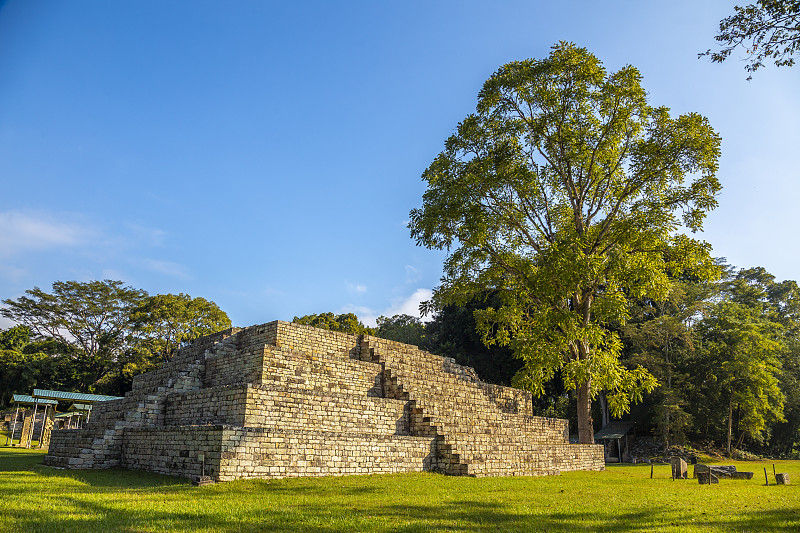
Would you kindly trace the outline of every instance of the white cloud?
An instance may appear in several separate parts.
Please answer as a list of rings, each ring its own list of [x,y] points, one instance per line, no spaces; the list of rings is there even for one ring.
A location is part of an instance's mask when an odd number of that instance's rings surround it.
[[[413,283],[421,279],[421,274],[416,268],[411,265],[405,265],[406,277],[406,283]]]
[[[378,312],[370,307],[349,304],[340,309],[337,313],[355,313],[366,326],[373,327],[377,326],[377,317],[382,316],[391,317],[400,314],[406,314],[411,316],[420,317],[419,306],[422,301],[429,300],[432,296],[432,289],[418,288],[409,297],[394,299],[391,304],[382,311]],[[432,320],[431,316],[421,318],[426,322]]]
[[[186,267],[175,262],[149,259],[144,259],[142,263],[144,267],[152,271],[157,272],[180,279],[187,280],[192,278]]]
[[[348,291],[353,293],[362,294],[367,292],[367,286],[362,284],[356,284],[346,281],[345,283]]]
[[[131,233],[134,242],[141,243],[148,246],[163,247],[165,238],[168,233],[160,229],[145,226],[137,224],[128,224],[127,226]]]
[[[71,247],[88,244],[96,234],[94,230],[70,218],[75,218],[65,215],[56,216],[51,214],[28,211],[13,210],[0,213],[0,255],[8,256],[18,252],[29,250],[44,250],[59,247]]]
[[[419,288],[407,298],[393,301],[393,303],[382,315],[389,317],[400,314],[406,314],[411,316],[420,317],[419,306],[421,302],[431,299],[433,293],[431,289]],[[424,321],[430,321],[433,317],[422,317]]]
[[[8,329],[16,325],[13,321],[5,317],[1,316],[0,317],[0,329]]]

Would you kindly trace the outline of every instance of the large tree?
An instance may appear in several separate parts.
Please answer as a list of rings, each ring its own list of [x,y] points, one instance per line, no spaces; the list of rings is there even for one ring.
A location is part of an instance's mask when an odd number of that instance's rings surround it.
[[[5,308],[0,309],[1,314],[28,328],[35,339],[23,349],[35,355],[40,352],[47,356],[38,358],[37,384],[48,383],[85,392],[97,389],[116,395],[128,391],[133,377],[172,357],[178,347],[198,337],[231,327],[229,317],[213,302],[183,294],[148,296],[145,291],[126,286],[121,281],[105,280],[88,282],[56,281],[50,293],[36,287],[19,298],[4,300]],[[0,333],[0,344],[7,344],[20,335],[11,330]],[[15,365],[24,360],[11,354],[6,358]]]
[[[725,412],[727,416],[727,441],[726,450],[730,457],[734,427],[734,407],[738,413],[740,441],[746,433],[758,439],[771,423],[784,421],[783,414],[784,395],[780,388],[779,379],[781,369],[780,355],[783,348],[775,327],[757,308],[730,301],[723,301],[709,310],[697,329],[704,349],[713,365],[711,376],[718,382],[727,401]]]
[[[744,6],[734,6],[734,14],[723,19],[719,25],[719,33],[715,37],[722,48],[718,51],[708,50],[698,56],[710,56],[713,62],[723,62],[737,49],[743,49],[746,55],[745,69],[750,73],[748,80],[752,78],[752,73],[764,65],[764,61],[773,61],[776,66],[792,66],[795,61],[794,56],[800,52],[800,0],[759,0],[758,2]]]
[[[232,323],[226,313],[219,308],[217,304],[200,297],[193,298],[185,293],[175,294],[163,294],[147,297],[138,308],[134,310],[132,318],[135,334],[143,345],[154,355],[158,354],[163,361],[169,361],[179,347],[205,335],[230,328]]]
[[[317,314],[305,315],[301,317],[294,317],[293,322],[318,328],[358,335],[364,334],[369,335],[374,333],[373,329],[364,325],[354,313],[345,313],[337,315],[331,312]]]
[[[374,330],[374,335],[383,338],[417,346],[425,350],[430,349],[427,340],[425,324],[417,317],[404,314],[399,314],[391,317],[379,316],[376,321],[377,326]]]
[[[82,365],[86,370],[87,379],[83,386],[94,386],[109,370],[113,363],[123,351],[132,322],[132,313],[143,301],[147,295],[145,291],[125,286],[122,281],[105,280],[88,282],[66,281],[54,281],[50,294],[36,286],[15,300],[10,299],[2,300],[6,307],[0,310],[0,314],[20,324],[28,326],[37,337],[54,339],[65,345],[73,345],[81,350]]]
[[[625,323],[628,298],[645,297],[664,300],[670,287],[668,272],[687,272],[706,278],[716,271],[707,244],[680,234],[681,229],[700,230],[707,211],[714,208],[720,186],[716,175],[720,140],[705,118],[693,112],[673,118],[666,107],[650,107],[638,70],[629,65],[609,74],[598,58],[572,43],[557,44],[547,59],[513,62],[502,67],[482,86],[476,113],[466,117],[422,176],[427,185],[422,207],[411,212],[410,232],[420,246],[448,250],[442,281],[424,312],[449,304],[462,304],[486,289],[497,291],[502,305],[475,313],[486,342],[510,346],[526,363],[517,383],[537,393],[559,371],[566,385],[577,392],[579,441],[593,443],[591,400],[601,390],[606,392],[612,414],[621,415],[643,391],[653,389],[656,380],[642,368],[628,369],[619,363],[620,340],[607,326],[610,322]]]

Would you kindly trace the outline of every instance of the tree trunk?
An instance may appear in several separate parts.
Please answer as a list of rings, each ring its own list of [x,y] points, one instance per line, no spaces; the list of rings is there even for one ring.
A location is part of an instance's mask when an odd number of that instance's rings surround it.
[[[577,399],[578,430],[579,444],[594,444],[594,438],[593,423],[591,409],[591,396],[590,391],[591,384],[589,381],[578,386],[576,391]]]
[[[729,402],[729,411],[728,422],[727,445],[727,454],[729,458],[731,455],[731,451],[732,429],[733,405],[733,396],[732,393]]]
[[[599,398],[601,407],[602,417],[601,425],[601,429],[608,425],[610,419],[607,400],[604,392],[599,392]]]

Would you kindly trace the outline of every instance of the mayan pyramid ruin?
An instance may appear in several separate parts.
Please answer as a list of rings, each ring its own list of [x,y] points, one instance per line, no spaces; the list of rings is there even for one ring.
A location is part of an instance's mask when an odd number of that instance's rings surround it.
[[[567,425],[565,420],[531,416],[531,395],[524,391],[480,382],[472,369],[405,344],[369,336],[356,336],[280,321],[227,331],[200,338],[158,369],[135,377],[132,390],[124,398],[96,404],[87,428],[53,431],[45,465],[81,469],[119,466],[193,478],[205,475],[216,481],[250,478],[269,478],[428,471],[471,476],[546,475],[575,470],[603,470],[603,448],[599,445],[570,445]]]

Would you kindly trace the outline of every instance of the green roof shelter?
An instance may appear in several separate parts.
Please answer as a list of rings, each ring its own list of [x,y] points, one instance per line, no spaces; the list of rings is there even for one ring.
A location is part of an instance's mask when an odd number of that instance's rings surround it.
[[[42,420],[39,441],[41,444],[48,418],[48,409],[52,406],[54,412],[58,403],[56,400],[48,399],[40,399],[32,396],[19,394],[14,394],[12,398],[11,403],[16,405],[13,423],[10,434],[7,438],[6,445],[13,444],[16,432],[20,406],[33,406],[33,411],[31,414],[29,409],[23,410],[23,420],[21,425],[18,444],[27,448],[30,447],[34,431],[35,422],[40,404],[44,406],[44,414]]]

